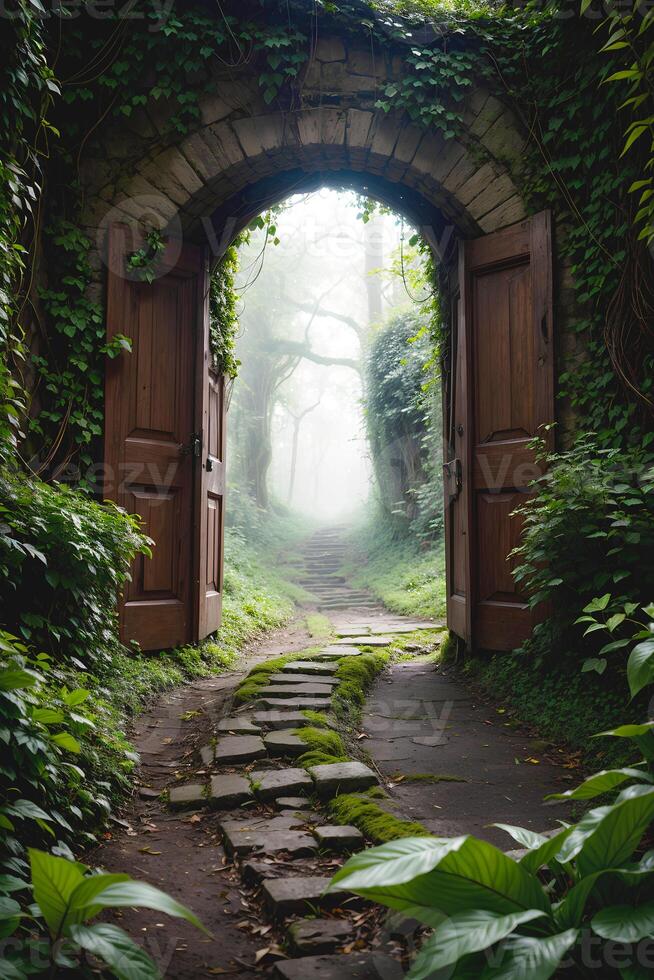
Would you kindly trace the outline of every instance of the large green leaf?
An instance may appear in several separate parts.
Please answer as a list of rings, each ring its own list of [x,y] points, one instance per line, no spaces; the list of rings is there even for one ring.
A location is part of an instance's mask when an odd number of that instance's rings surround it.
[[[174,917],[183,918],[207,934],[207,930],[193,912],[164,892],[148,883],[130,880],[111,883],[100,892],[92,894],[88,901],[87,907],[107,908],[130,907],[144,907],[165,913]],[[75,896],[74,901],[77,908],[82,908]]]
[[[480,980],[548,980],[557,970],[561,962],[578,938],[578,929],[570,929],[556,935],[543,938],[517,936],[508,940],[500,946],[494,957],[497,962],[491,962],[480,976]]]
[[[362,887],[369,888],[391,884],[395,885],[409,882],[419,876],[431,871],[446,854],[463,846],[466,837],[447,838],[428,837],[404,838],[375,847],[366,849],[352,856],[334,876],[327,891],[344,890],[351,890]],[[347,879],[347,885],[342,884],[343,879]]]
[[[459,914],[445,921],[424,943],[407,976],[407,980],[422,980],[447,966],[458,962],[462,957],[486,949],[508,936],[521,924],[545,916],[541,910],[528,910],[524,912],[505,915],[500,915],[484,911],[474,910]]]
[[[641,724],[626,724],[613,729],[604,731],[592,736],[596,738],[606,736],[626,738],[632,738],[644,735],[650,732],[654,729],[654,721],[649,721]]]
[[[101,911],[103,905],[94,903],[94,899],[110,885],[132,880],[128,874],[113,874],[101,873],[86,877],[76,887],[70,897],[68,911],[66,919],[66,926],[84,922],[96,915]]]
[[[539,834],[524,828],[505,824],[498,823],[492,825],[505,831],[527,850],[527,854],[519,859],[519,864],[529,873],[534,874],[539,868],[550,863],[558,852],[563,842],[572,829],[567,827],[550,836]]]
[[[84,880],[84,874],[88,869],[84,865],[51,855],[37,849],[28,849],[34,897],[53,936],[58,934],[67,913],[70,899],[75,889]]]
[[[25,980],[28,975],[19,965],[3,957],[0,957],[0,976],[5,980]]]
[[[585,876],[601,869],[618,866],[632,855],[654,815],[654,787],[635,786],[630,788],[618,802],[610,806],[599,807],[590,811],[573,827],[556,856],[560,862],[565,863],[576,857],[580,873]]]
[[[555,860],[556,856],[565,840],[572,831],[572,827],[566,827],[550,838],[546,838],[540,846],[531,850],[519,860],[520,865],[529,873],[534,874],[542,867],[547,865],[554,866],[560,871],[559,862]]]
[[[593,929],[600,937],[620,943],[638,943],[640,940],[654,936],[654,900],[638,906],[629,906],[625,905],[611,906],[603,909],[593,917],[591,924]]]
[[[654,783],[654,778],[644,770],[626,767],[620,769],[604,770],[594,774],[574,789],[559,793],[549,795],[545,799],[573,799],[578,800],[591,799],[615,788],[630,779],[636,779],[642,782]]]
[[[550,910],[549,902],[538,880],[505,854],[486,842],[470,837],[455,839],[456,847],[443,847],[444,841],[436,839],[439,850],[433,849],[433,869],[412,878],[402,869],[402,859],[394,852],[391,871],[384,875],[382,848],[371,849],[377,851],[377,864],[381,853],[382,868],[377,868],[374,862],[366,868],[348,862],[335,877],[335,888],[353,891],[379,903],[402,911],[428,923],[433,923],[443,914],[452,915],[472,909],[485,910],[505,915],[530,909]],[[366,884],[371,880],[376,883],[372,888]],[[353,874],[346,874],[349,866]]]
[[[0,690],[4,691],[8,691],[29,688],[34,686],[39,682],[40,678],[39,674],[28,669],[14,668],[5,668],[0,671]]]
[[[512,837],[522,848],[533,849],[540,847],[547,839],[544,835],[532,831],[518,826],[500,823],[496,823],[491,825],[504,831]]]
[[[636,696],[647,685],[654,683],[654,639],[647,639],[636,645],[629,656],[627,664],[627,675],[632,698]]]
[[[598,880],[609,875],[614,875],[629,885],[636,885],[641,881],[651,877],[654,870],[654,852],[648,851],[639,862],[624,867],[604,869],[593,873],[585,877],[570,889],[565,898],[557,907],[554,914],[558,927],[563,929],[580,925],[585,909],[586,903]]]
[[[156,965],[143,948],[138,945],[120,928],[111,924],[101,923],[90,926],[74,925],[71,929],[71,937],[84,949],[104,961],[119,980],[157,980],[161,975]]]

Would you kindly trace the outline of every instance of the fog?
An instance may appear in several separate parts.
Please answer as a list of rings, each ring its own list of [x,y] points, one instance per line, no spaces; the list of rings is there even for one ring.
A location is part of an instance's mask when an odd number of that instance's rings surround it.
[[[390,309],[408,300],[401,278],[389,275],[388,266],[397,256],[401,237],[413,234],[395,214],[375,212],[366,223],[361,218],[363,203],[353,192],[323,189],[309,195],[290,198],[272,218],[272,227],[254,229],[240,249],[240,269],[238,279],[240,330],[236,353],[242,363],[230,410],[230,478],[265,507],[276,501],[324,522],[347,519],[367,501],[371,490],[371,467],[362,406],[362,373],[367,337]]]

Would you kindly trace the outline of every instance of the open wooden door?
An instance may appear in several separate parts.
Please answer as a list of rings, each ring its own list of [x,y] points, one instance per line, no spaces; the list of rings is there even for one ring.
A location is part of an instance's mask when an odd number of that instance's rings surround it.
[[[226,389],[225,378],[214,371],[209,346],[209,298],[207,289],[204,295],[204,310],[202,320],[203,343],[198,346],[198,363],[197,416],[201,419],[202,451],[200,475],[196,485],[196,506],[197,524],[195,535],[199,548],[197,568],[197,638],[203,638],[217,629],[221,623],[223,576],[225,496],[226,469],[225,464],[226,434]],[[207,267],[205,282],[210,281]]]
[[[550,214],[545,212],[506,229],[460,245],[458,293],[455,297],[445,405],[445,489],[448,625],[472,647],[491,650],[510,650],[528,638],[538,618],[514,584],[508,555],[520,540],[521,521],[510,514],[524,501],[529,483],[541,472],[528,443],[537,435],[552,439],[542,427],[554,420],[551,243]]]
[[[137,641],[143,650],[160,649],[197,641],[220,624],[224,463],[224,422],[221,406],[219,426],[211,412],[212,392],[208,362],[208,286],[207,263],[203,249],[187,244],[169,243],[159,263],[163,273],[151,283],[130,280],[125,273],[127,257],[137,246],[127,225],[113,225],[109,232],[107,318],[108,340],[119,332],[131,338],[133,348],[108,363],[105,381],[105,471],[104,496],[141,517],[145,531],[154,541],[152,558],[138,556],[120,606],[121,639]],[[207,514],[202,500],[220,501],[217,521]],[[213,388],[222,393],[222,379],[213,378]],[[220,463],[211,473],[212,457]],[[205,586],[211,578],[212,590]]]

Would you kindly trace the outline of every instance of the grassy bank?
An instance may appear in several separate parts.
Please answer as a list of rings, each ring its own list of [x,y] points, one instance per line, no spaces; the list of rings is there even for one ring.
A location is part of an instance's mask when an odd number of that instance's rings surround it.
[[[349,555],[344,570],[351,584],[367,589],[383,602],[387,608],[398,614],[439,619],[445,615],[445,559],[443,542],[428,544],[409,537],[394,537],[379,526],[364,525],[357,528],[352,534]]]

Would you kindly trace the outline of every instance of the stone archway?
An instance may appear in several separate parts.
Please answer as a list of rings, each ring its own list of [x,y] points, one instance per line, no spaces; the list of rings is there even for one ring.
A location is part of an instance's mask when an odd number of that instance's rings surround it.
[[[390,204],[417,225],[448,268],[453,310],[449,381],[449,431],[445,433],[448,573],[448,616],[451,626],[469,642],[500,650],[515,646],[528,635],[534,618],[513,585],[505,558],[520,536],[510,516],[535,471],[528,443],[543,423],[554,421],[551,230],[549,215],[529,220],[517,185],[526,138],[507,106],[481,88],[472,91],[462,111],[463,133],[451,140],[419,128],[404,113],[386,113],[375,106],[380,86],[401,74],[400,56],[389,55],[378,62],[362,46],[330,36],[320,39],[302,81],[298,106],[286,109],[264,105],[254,69],[242,68],[237,76],[220,74],[200,104],[200,118],[192,132],[178,135],[164,107],[155,116],[145,113],[102,134],[100,156],[85,163],[83,223],[94,243],[97,299],[103,299],[106,233],[117,221],[136,226],[147,215],[183,244],[181,264],[172,256],[169,274],[156,287],[160,292],[171,285],[176,298],[156,301],[181,303],[191,321],[198,316],[203,300],[179,299],[190,291],[198,298],[205,294],[200,246],[207,245],[218,258],[238,232],[267,206],[295,192],[325,183],[357,187]],[[222,496],[201,491],[195,502],[205,516],[186,512],[178,543],[164,530],[169,565],[150,577],[154,587],[134,590],[134,617],[150,614],[146,645],[161,646],[202,638],[202,624],[217,621],[193,605],[192,595],[219,595],[219,544],[207,546],[206,527],[218,528],[222,520]],[[207,382],[208,341],[196,353],[196,389],[205,391],[205,404],[195,404],[193,433],[188,420],[176,436],[170,426],[152,438],[169,446],[162,459],[199,442],[197,474],[185,477],[185,499],[191,500],[191,487],[206,487],[208,470],[223,464],[206,444],[206,419],[221,412],[216,378]],[[137,402],[136,358],[131,361],[132,380],[114,384],[124,358],[108,370],[107,429],[108,460],[119,467],[125,451],[115,449],[129,434],[125,404]],[[161,627],[177,593],[170,583],[180,571],[176,556],[192,529],[195,536],[193,586],[181,575],[187,613],[177,602],[178,624],[170,636]],[[115,263],[109,273],[117,316],[111,330],[138,331],[139,299],[122,292]],[[183,346],[168,316],[171,357],[182,357]],[[503,334],[503,341],[485,345],[478,323]],[[145,486],[140,496],[131,489],[123,502],[132,510],[151,493]],[[180,520],[179,496],[168,494],[171,527]],[[148,427],[132,423],[138,436],[127,455],[150,438]],[[483,350],[490,367],[477,364],[475,350]],[[475,404],[483,404],[487,417],[481,421]],[[214,576],[201,581],[213,561]],[[126,430],[116,439],[117,423]],[[498,350],[505,361],[492,362]]]
[[[144,207],[165,222],[178,222],[186,237],[201,239],[200,219],[219,213],[225,218],[224,205],[260,181],[287,175],[287,194],[294,182],[312,174],[339,175],[350,182],[355,175],[384,182],[396,198],[408,190],[431,204],[442,225],[453,224],[463,239],[491,232],[523,219],[526,210],[515,182],[526,137],[510,110],[482,88],[472,91],[462,111],[464,138],[448,140],[418,127],[402,112],[387,113],[375,107],[383,84],[401,76],[401,55],[374,56],[370,50],[337,37],[321,37],[302,78],[298,107],[283,110],[264,104],[254,66],[214,76],[212,90],[201,99],[198,125],[183,137],[171,127],[171,116],[162,105],[154,115],[142,110],[119,125],[108,126],[100,138],[98,156],[86,158],[81,175],[86,195],[82,221],[92,240],[99,245],[94,262],[100,271],[99,232],[110,210],[128,220],[141,219]],[[259,213],[266,204],[260,202],[250,213]],[[225,228],[215,229],[220,240]]]

